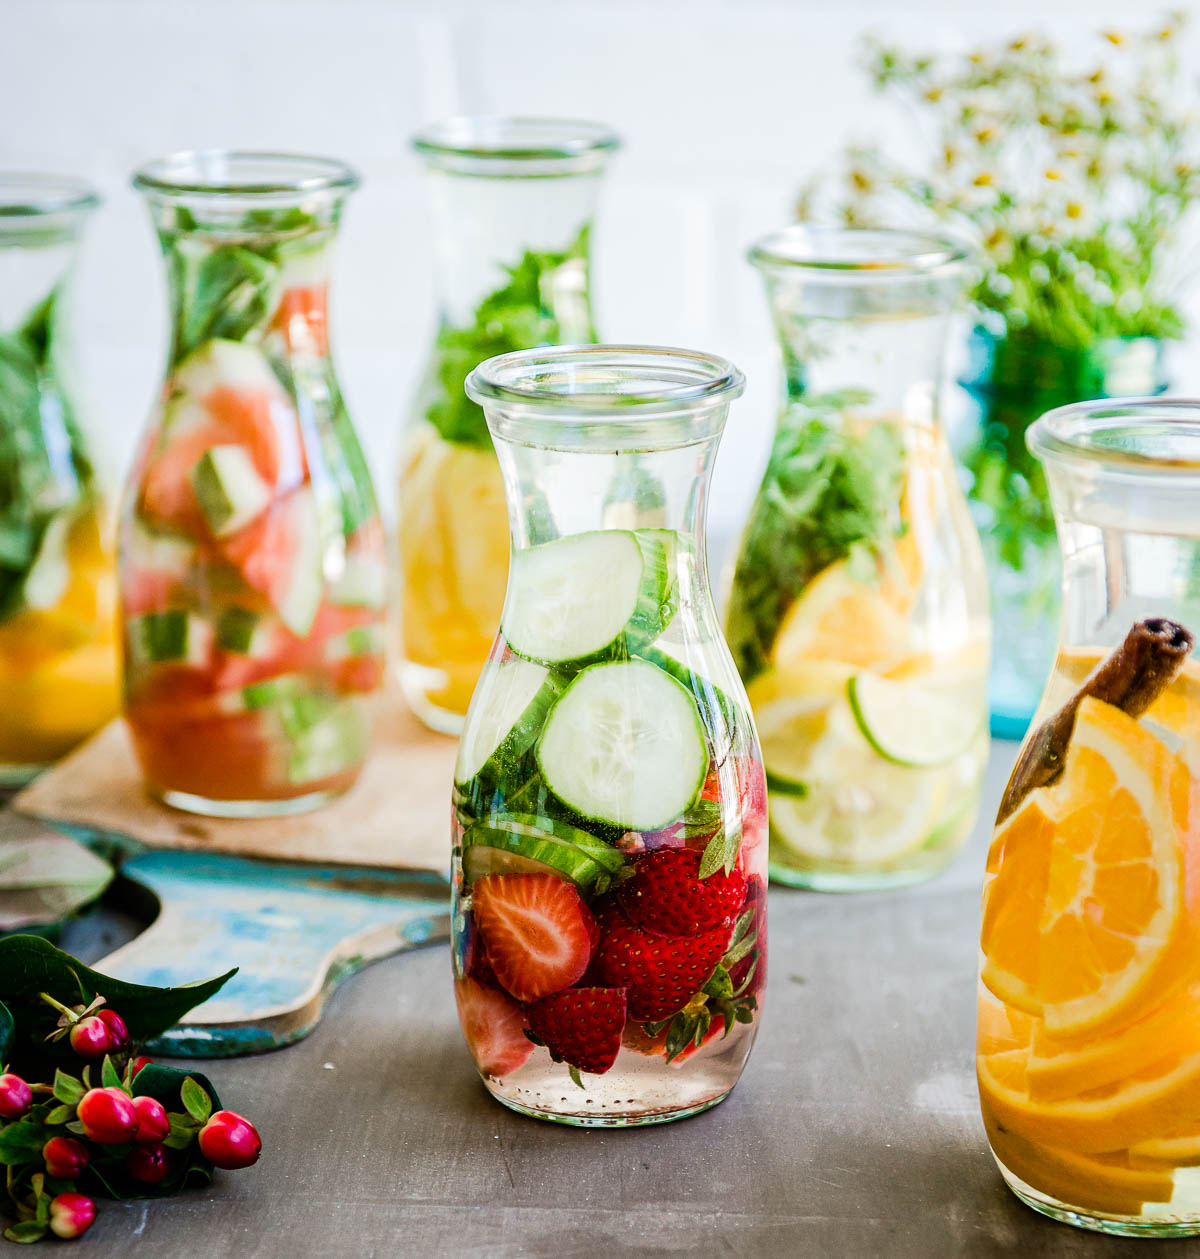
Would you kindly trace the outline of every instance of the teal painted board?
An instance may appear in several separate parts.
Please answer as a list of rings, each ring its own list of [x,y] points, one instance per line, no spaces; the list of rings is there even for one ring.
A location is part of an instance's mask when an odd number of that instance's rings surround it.
[[[124,860],[121,875],[152,893],[159,903],[159,915],[141,935],[95,964],[97,969],[129,981],[158,985],[177,985],[239,967],[239,971],[217,995],[150,1047],[153,1051],[196,1057],[217,1057],[275,1049],[303,1037],[318,1023],[329,996],[343,979],[377,958],[449,938],[449,899],[447,882],[433,874],[347,867],[328,868],[195,853],[145,850]]]

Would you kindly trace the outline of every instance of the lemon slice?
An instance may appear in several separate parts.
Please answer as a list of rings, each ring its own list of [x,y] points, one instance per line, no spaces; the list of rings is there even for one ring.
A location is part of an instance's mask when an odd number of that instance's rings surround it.
[[[794,795],[805,794],[804,780],[813,747],[825,731],[831,706],[840,699],[852,670],[849,666],[828,662],[814,662],[797,669],[773,669],[754,679],[748,689],[762,748],[769,790]]]
[[[913,769],[883,761],[858,732],[844,700],[832,715],[828,732],[815,744],[802,776],[807,789],[805,796],[771,795],[769,808],[772,836],[797,857],[808,862],[835,863],[850,866],[886,865],[922,847],[936,830],[946,804],[949,783],[946,771]]]
[[[929,767],[946,764],[967,751],[976,740],[987,718],[982,673],[941,673],[910,680],[890,680],[865,671],[848,679],[847,696],[859,729],[878,754],[893,764],[914,767]]]

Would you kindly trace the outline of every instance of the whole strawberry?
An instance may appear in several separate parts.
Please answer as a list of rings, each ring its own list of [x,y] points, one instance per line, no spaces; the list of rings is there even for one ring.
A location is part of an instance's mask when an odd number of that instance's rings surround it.
[[[594,967],[605,987],[626,988],[628,1016],[636,1020],[654,1022],[669,1018],[682,1009],[710,978],[725,951],[732,931],[726,927],[692,936],[665,937],[631,923],[616,904],[610,903],[599,914],[601,935],[594,960]]]
[[[709,932],[732,928],[746,898],[746,880],[737,868],[729,873],[719,870],[703,879],[698,877],[703,853],[687,848],[664,847],[648,852],[637,860],[632,877],[623,884],[618,895],[621,907],[630,921],[646,930],[669,936],[696,936]]]
[[[627,1011],[626,992],[620,988],[589,987],[570,989],[544,998],[528,1006],[526,1012],[531,1032],[550,1052],[554,1059],[591,1074],[603,1074],[612,1067],[620,1049]]]

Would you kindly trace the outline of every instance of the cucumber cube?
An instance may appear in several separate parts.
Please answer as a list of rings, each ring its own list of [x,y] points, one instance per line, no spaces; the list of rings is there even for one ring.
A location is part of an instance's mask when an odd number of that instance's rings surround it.
[[[271,502],[272,490],[258,473],[248,451],[240,445],[219,445],[209,448],[195,466],[190,477],[193,491],[214,535],[221,538],[237,532],[257,517]]]

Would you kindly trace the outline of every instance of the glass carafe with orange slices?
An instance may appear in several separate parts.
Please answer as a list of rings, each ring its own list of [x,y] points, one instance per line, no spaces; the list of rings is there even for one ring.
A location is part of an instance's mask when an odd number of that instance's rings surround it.
[[[963,293],[968,258],[953,242],[903,232],[796,228],[775,234],[756,244],[749,257],[763,275],[786,370],[784,403],[760,490],[751,509],[732,576],[725,631],[752,703],[763,747],[770,801],[771,873],[781,882],[837,892],[907,883],[935,874],[954,856],[973,824],[987,751],[986,694],[990,634],[982,553],[939,421],[939,397],[948,322]]]
[[[1029,429],[1029,446],[1046,468],[1063,560],[1063,613],[1058,660],[1000,806],[984,884],[977,1064],[981,1105],[991,1148],[1010,1187],[1030,1206],[1057,1219],[1115,1234],[1161,1236],[1200,1234],[1200,667],[1193,650],[1200,614],[1200,404],[1155,398],[1072,405],[1049,413]]]
[[[111,520],[76,408],[70,316],[72,271],[82,227],[98,202],[91,190],[77,181],[53,176],[0,174],[0,783],[17,784],[67,751],[115,714],[119,703],[115,564]]]
[[[506,587],[509,546],[506,506],[500,470],[481,407],[463,389],[469,372],[488,357],[537,346],[595,342],[589,283],[591,225],[604,168],[618,141],[606,127],[564,119],[454,118],[423,131],[412,142],[426,164],[433,220],[438,308],[435,339],[418,396],[406,424],[400,457],[398,500],[400,683],[413,712],[433,728],[457,734],[498,625]]]

